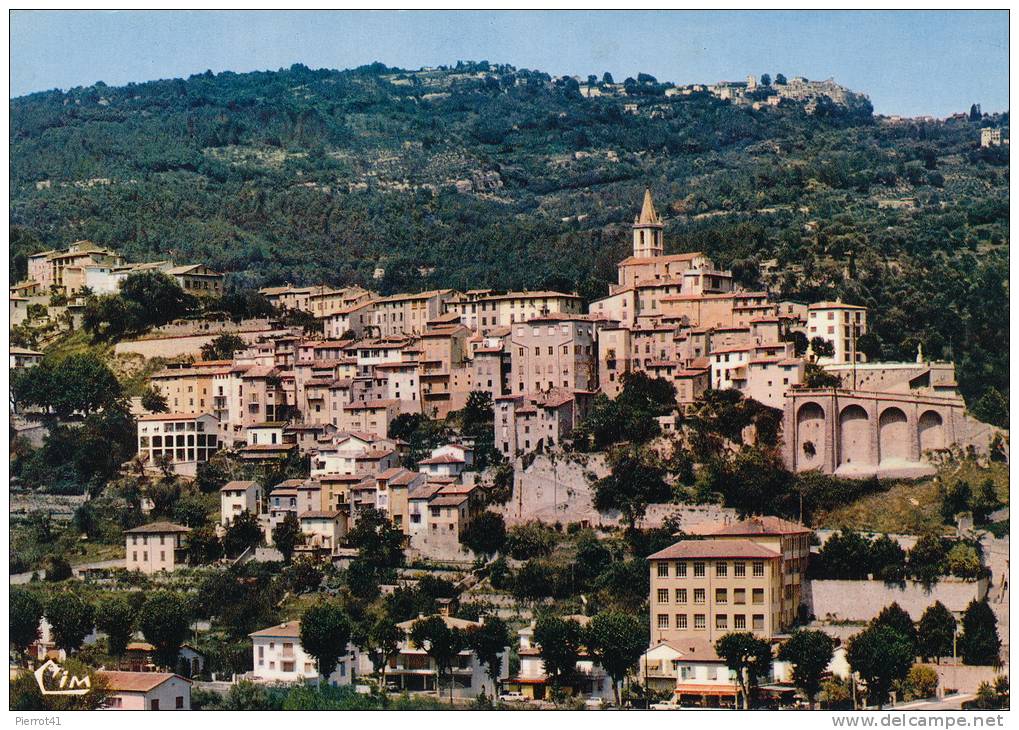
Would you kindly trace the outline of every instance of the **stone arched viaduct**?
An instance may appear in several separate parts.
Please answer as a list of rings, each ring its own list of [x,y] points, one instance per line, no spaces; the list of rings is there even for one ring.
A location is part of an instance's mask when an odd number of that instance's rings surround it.
[[[818,469],[824,473],[850,477],[906,477],[934,473],[926,455],[956,444],[967,430],[964,426],[964,403],[960,398],[912,393],[873,392],[830,389],[797,389],[787,393],[784,420],[784,450],[787,466],[794,471]]]

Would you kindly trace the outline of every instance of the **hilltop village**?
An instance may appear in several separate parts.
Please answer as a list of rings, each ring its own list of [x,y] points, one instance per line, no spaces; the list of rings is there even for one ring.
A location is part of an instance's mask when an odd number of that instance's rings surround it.
[[[618,282],[589,305],[575,292],[446,289],[381,296],[366,288],[282,285],[259,290],[272,311],[263,317],[180,319],[116,341],[113,354],[146,362],[145,392],[130,401],[136,452],[120,472],[144,487],[111,561],[67,568],[69,579],[116,593],[141,584],[139,612],[116,656],[120,669],[103,671],[112,707],[158,709],[216,706],[247,685],[278,689],[316,681],[401,693],[446,692],[453,701],[684,707],[814,704],[822,690],[829,707],[845,706],[860,680],[859,704],[949,696],[992,702],[1003,692],[995,614],[1007,609],[1007,591],[987,533],[973,537],[971,515],[946,534],[879,536],[811,529],[801,493],[798,512],[769,488],[773,473],[827,480],[834,490],[872,489],[877,480],[930,479],[948,461],[1002,459],[1008,433],[974,419],[958,392],[953,362],[928,361],[921,348],[908,363],[870,360],[867,309],[852,301],[781,302],[768,291],[744,291],[703,252],[666,253],[665,225],[649,189],[634,210],[631,254],[618,263]],[[30,321],[29,307],[74,330],[91,317],[87,299],[118,293],[138,274],[164,276],[196,300],[223,296],[224,276],[203,265],[131,264],[112,252],[86,241],[28,258],[28,280],[11,287],[11,324]],[[231,604],[203,609],[204,627],[163,639],[151,605],[180,590],[207,604],[255,600],[246,586],[269,586],[277,569],[290,583],[266,626],[239,622],[242,658],[214,661],[204,635],[230,623]],[[77,654],[112,636],[102,607],[69,644],[61,610],[39,606],[21,654],[34,662]],[[38,442],[61,427],[26,385],[12,396],[16,429]],[[48,365],[38,349],[11,347],[11,367],[25,382]],[[179,506],[187,492],[213,486],[213,524]],[[1002,505],[988,489],[960,498],[957,511],[988,514]],[[568,545],[577,551],[568,589],[544,562]],[[815,683],[801,681],[806,643],[823,656]],[[693,476],[721,470],[709,494],[690,492]],[[342,622],[332,602],[292,601],[324,593],[348,597]],[[882,647],[891,631],[898,631],[907,648],[890,659]],[[744,446],[777,461],[740,464]],[[963,657],[950,679],[938,657]],[[575,607],[555,614],[540,610],[566,598]],[[308,625],[339,636],[329,649]]]

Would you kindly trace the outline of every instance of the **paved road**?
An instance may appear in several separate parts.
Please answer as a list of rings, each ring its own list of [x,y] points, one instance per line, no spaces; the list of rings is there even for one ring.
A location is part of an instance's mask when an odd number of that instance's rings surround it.
[[[959,694],[952,695],[940,700],[923,700],[906,703],[889,709],[895,711],[957,711],[962,709],[962,704],[975,698],[975,694]]]
[[[125,567],[125,558],[111,560],[101,561],[80,564],[72,566],[72,573],[79,578],[82,570]],[[33,575],[37,575],[40,580],[45,579],[45,570],[41,570],[10,575],[9,582],[12,585],[26,584],[30,582]]]

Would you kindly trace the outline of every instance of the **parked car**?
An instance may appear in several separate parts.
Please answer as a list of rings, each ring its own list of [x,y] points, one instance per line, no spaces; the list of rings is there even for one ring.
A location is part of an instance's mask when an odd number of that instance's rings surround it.
[[[503,702],[525,702],[527,699],[520,691],[510,691],[509,692],[505,692],[499,695],[499,700]]]

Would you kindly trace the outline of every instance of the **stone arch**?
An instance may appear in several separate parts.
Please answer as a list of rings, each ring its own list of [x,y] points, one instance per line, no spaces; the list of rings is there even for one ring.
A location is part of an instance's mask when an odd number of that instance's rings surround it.
[[[906,414],[899,407],[891,406],[882,411],[879,420],[879,446],[881,462],[901,462],[910,460],[910,444],[908,420]]]
[[[859,405],[853,404],[842,409],[839,418],[839,466],[860,467],[874,464],[874,460],[871,447],[871,426],[868,415],[865,409]]]
[[[920,452],[921,456],[928,451],[944,449],[946,445],[944,422],[941,414],[933,410],[929,410],[922,413],[918,421],[918,429]]]
[[[821,465],[824,457],[825,431],[825,413],[823,408],[815,402],[806,402],[799,407],[796,418],[796,463],[807,469]]]

